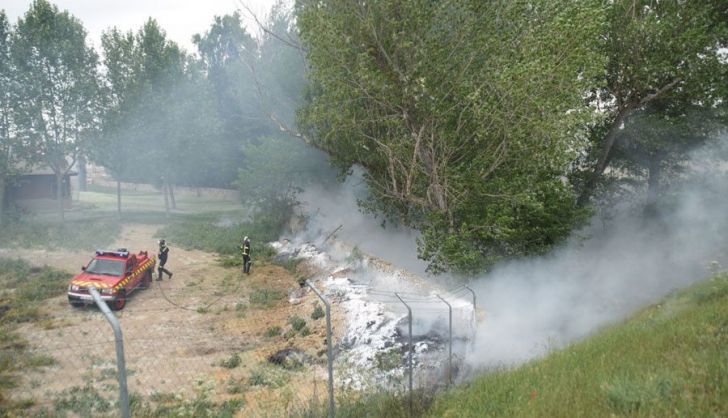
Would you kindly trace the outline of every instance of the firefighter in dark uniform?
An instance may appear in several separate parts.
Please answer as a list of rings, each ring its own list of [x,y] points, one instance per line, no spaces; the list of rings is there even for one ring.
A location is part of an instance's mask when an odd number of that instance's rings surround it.
[[[243,273],[250,274],[250,264],[251,266],[250,257],[250,242],[247,236],[245,236],[242,245],[239,247],[241,251],[243,259]]]
[[[163,273],[166,273],[171,280],[173,273],[166,269],[164,267],[167,261],[169,250],[164,239],[159,241],[159,249],[158,258],[159,262],[158,267],[158,275],[157,282],[162,280]]]

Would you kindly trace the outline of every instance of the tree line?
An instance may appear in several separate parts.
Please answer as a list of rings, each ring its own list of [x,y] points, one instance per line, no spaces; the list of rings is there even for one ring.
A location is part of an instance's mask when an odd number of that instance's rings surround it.
[[[419,253],[433,271],[478,272],[503,259],[542,253],[559,244],[598,208],[615,201],[615,192],[643,195],[644,216],[656,216],[665,186],[675,180],[690,151],[724,129],[728,111],[728,4],[721,0],[656,1],[652,0],[530,0],[526,1],[430,0],[297,0],[290,12],[277,4],[258,38],[245,31],[238,13],[215,18],[207,32],[193,36],[196,51],[188,54],[168,38],[153,18],[135,32],[105,31],[99,53],[87,45],[82,22],[44,0],[36,0],[15,25],[0,11],[0,188],[5,186],[19,160],[45,162],[61,180],[70,160],[86,157],[106,167],[118,181],[154,181],[165,191],[175,186],[238,186],[247,199],[270,212],[289,209],[303,180],[321,175],[324,159],[310,148],[322,149],[342,174],[357,166],[364,168],[370,196],[361,203],[364,209],[420,230]]]
[[[297,21],[309,64],[308,100],[300,110],[300,125],[311,142],[326,150],[343,169],[356,165],[364,166],[371,194],[364,206],[377,213],[393,216],[422,231],[418,250],[433,271],[480,272],[499,260],[548,251],[593,214],[593,205],[608,197],[614,183],[629,180],[636,184],[631,190],[646,194],[645,216],[657,211],[658,196],[690,151],[724,127],[728,94],[728,4],[724,1],[583,0],[579,1],[545,0],[513,1],[447,0],[375,1],[298,0]]]
[[[78,162],[90,160],[105,167],[115,180],[156,184],[164,192],[166,206],[174,208],[174,186],[205,187],[240,187],[248,201],[255,203],[280,192],[250,170],[277,157],[272,153],[283,151],[287,159],[278,163],[283,174],[311,151],[302,144],[281,133],[278,124],[270,119],[273,109],[278,122],[291,125],[303,85],[303,62],[297,52],[280,45],[276,38],[296,36],[290,14],[280,4],[275,6],[265,24],[267,31],[255,39],[245,28],[238,12],[215,18],[206,32],[192,36],[195,52],[189,53],[168,38],[162,27],[151,17],[137,31],[123,31],[113,27],[103,32],[100,51],[93,50],[81,21],[46,0],[35,0],[14,25],[0,9],[0,200],[4,194],[2,190],[16,175],[32,166],[47,166],[54,172],[59,191],[67,171],[82,169]],[[287,184],[276,184],[285,190],[292,190],[300,176]],[[279,149],[261,147],[268,140],[277,142]],[[59,214],[63,218],[62,194],[57,192]],[[117,186],[119,214],[122,210],[121,189]]]

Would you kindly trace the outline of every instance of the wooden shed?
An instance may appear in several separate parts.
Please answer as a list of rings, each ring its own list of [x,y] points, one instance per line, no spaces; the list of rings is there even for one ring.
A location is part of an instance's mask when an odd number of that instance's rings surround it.
[[[5,202],[9,205],[13,205],[23,209],[33,210],[44,209],[53,209],[57,207],[57,199],[58,193],[56,181],[56,177],[52,170],[39,168],[18,176],[11,181],[6,188]],[[71,171],[65,176],[61,190],[65,207],[70,208],[72,204],[71,183],[71,177],[78,173]]]

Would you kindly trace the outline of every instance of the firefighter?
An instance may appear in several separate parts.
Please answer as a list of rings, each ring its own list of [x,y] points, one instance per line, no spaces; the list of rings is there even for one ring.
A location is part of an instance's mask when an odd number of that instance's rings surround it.
[[[158,276],[157,281],[161,281],[164,273],[166,273],[171,280],[173,273],[166,269],[164,267],[167,261],[169,250],[164,239],[159,240],[159,249],[158,258],[159,262],[158,267]]]
[[[242,245],[239,247],[241,251],[243,259],[243,273],[250,274],[250,267],[251,263],[250,258],[250,242],[247,236],[245,236]]]

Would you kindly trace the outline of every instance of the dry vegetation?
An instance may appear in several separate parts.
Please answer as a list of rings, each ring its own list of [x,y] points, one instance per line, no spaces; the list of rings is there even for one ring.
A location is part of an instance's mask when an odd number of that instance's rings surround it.
[[[183,415],[204,416],[276,416],[293,411],[303,411],[326,401],[325,320],[319,316],[312,317],[318,305],[314,294],[300,290],[299,280],[314,272],[294,263],[283,266],[274,265],[260,243],[254,250],[254,265],[250,275],[243,275],[233,257],[189,248],[190,230],[196,230],[203,248],[215,243],[213,223],[220,218],[241,219],[240,210],[231,213],[228,202],[197,202],[189,207],[211,209],[203,213],[177,211],[163,232],[172,249],[168,266],[174,273],[173,280],[155,281],[152,288],[132,293],[126,308],[118,314],[124,335],[129,387],[135,416]],[[113,333],[96,307],[74,309],[66,302],[65,285],[69,277],[90,259],[89,238],[79,234],[86,245],[63,247],[63,238],[53,242],[24,241],[25,233],[19,233],[0,248],[0,257],[39,272],[51,268],[66,272],[53,289],[39,289],[31,304],[35,319],[16,321],[4,328],[3,339],[10,330],[19,342],[2,345],[4,360],[22,354],[37,360],[22,372],[12,369],[12,381],[0,388],[3,413],[55,416],[70,413],[83,416],[113,415],[118,412]],[[69,213],[71,224],[75,216],[96,215],[101,223],[120,226],[107,233],[105,246],[154,251],[163,221],[159,212],[133,213],[119,224],[101,203],[100,191],[87,193],[79,206],[81,214]],[[233,241],[245,223],[231,223],[225,236],[216,240],[234,248],[238,243]],[[4,295],[16,293],[13,284],[3,283]],[[129,198],[147,200],[155,197],[142,192]]]

